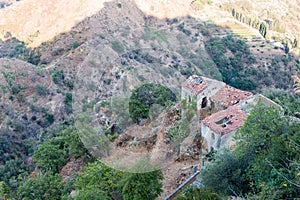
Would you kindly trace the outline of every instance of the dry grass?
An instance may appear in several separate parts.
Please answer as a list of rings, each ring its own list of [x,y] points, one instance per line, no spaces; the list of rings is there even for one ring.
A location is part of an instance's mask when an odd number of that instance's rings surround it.
[[[94,14],[100,10],[108,0],[64,0],[66,1],[54,0],[50,1],[46,0],[42,0],[38,1],[34,0],[26,0],[15,3],[4,9],[0,9],[0,16],[5,16],[0,18],[0,39],[4,39],[5,34],[9,32],[18,39],[24,41],[33,47],[37,46],[43,42],[50,40],[60,33],[66,32],[68,31],[79,22],[85,19],[85,18]]]
[[[0,16],[6,16],[0,18],[0,39],[5,39],[5,35],[8,33],[20,40],[26,42],[30,47],[34,47],[38,46],[42,43],[51,40],[57,35],[61,33],[67,32],[78,23],[98,12],[104,7],[105,3],[112,1],[110,0],[63,0],[65,1],[55,0],[50,1],[46,0],[35,1],[37,0],[25,0],[16,3],[4,9],[0,9]],[[165,18],[169,18],[187,16],[189,12],[189,0],[171,2],[167,0],[163,0],[157,1],[153,0],[149,1],[145,1],[135,0],[136,4],[145,14],[154,16],[160,19]]]
[[[244,38],[251,39],[249,38],[257,37],[261,37],[261,36],[258,31],[254,29],[239,22],[232,20],[228,20],[225,22],[223,22],[216,24],[222,27],[230,29],[232,32],[234,34],[239,37]]]

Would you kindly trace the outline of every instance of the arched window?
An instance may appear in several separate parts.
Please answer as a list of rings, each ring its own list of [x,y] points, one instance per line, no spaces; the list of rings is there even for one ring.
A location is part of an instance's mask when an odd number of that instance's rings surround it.
[[[207,105],[207,97],[205,97],[202,99],[201,108],[205,108]]]

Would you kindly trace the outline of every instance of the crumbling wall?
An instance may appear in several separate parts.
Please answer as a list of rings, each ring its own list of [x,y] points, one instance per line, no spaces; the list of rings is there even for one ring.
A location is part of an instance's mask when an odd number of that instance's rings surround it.
[[[273,106],[278,108],[282,108],[282,107],[273,101],[260,94],[256,94],[256,95],[250,97],[244,100],[238,104],[238,107],[246,113],[249,114],[253,107],[259,103],[261,103],[266,106]]]
[[[202,102],[205,97],[206,97],[207,101],[207,106],[205,107],[210,107],[211,105],[210,98],[216,94],[219,90],[223,88],[226,84],[222,82],[216,81],[210,81],[208,84],[208,86],[204,91],[197,95],[197,109],[200,110],[201,110],[202,106]]]
[[[206,145],[202,145],[203,147],[207,147],[206,148],[205,150],[209,152],[209,151],[214,150],[219,150],[220,148],[229,147],[232,145],[232,137],[235,132],[236,131],[233,131],[224,135],[223,136],[217,133],[216,133],[203,123],[201,123],[201,131],[202,137],[204,141],[202,142]]]
[[[185,100],[190,101],[188,100],[192,101],[193,97],[194,96],[195,96],[191,91],[183,87],[181,89],[181,100],[187,99]]]
[[[215,150],[218,149],[217,146],[217,142],[220,138],[220,136],[212,131],[212,130],[203,123],[201,123],[201,132],[203,139],[205,142],[207,149],[204,149],[209,152],[210,151],[213,149]]]

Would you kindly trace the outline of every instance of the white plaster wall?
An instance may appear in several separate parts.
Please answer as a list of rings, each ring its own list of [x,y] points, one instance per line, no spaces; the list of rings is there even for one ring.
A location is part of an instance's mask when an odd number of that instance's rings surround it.
[[[251,107],[257,104],[256,96],[251,96],[251,97],[246,99],[239,103],[238,107],[246,113],[249,114],[253,107]]]
[[[245,112],[245,113],[249,114],[253,107],[254,106],[258,104],[258,102],[260,102],[266,106],[274,106],[280,108],[282,107],[273,101],[267,98],[262,95],[258,94],[255,95],[250,97],[244,100],[238,104],[239,108]]]
[[[232,143],[232,138],[235,132],[236,131],[233,131],[227,134],[222,136],[221,139],[220,148],[224,148],[225,147],[230,148],[230,147]]]
[[[214,150],[218,150],[225,147],[230,147],[230,145],[232,141],[232,137],[235,132],[236,131],[232,131],[232,132],[222,136],[221,135],[216,133],[213,131],[208,127],[205,124],[201,123],[201,133],[207,145],[208,151],[210,151],[212,147]]]
[[[205,125],[206,124],[201,123],[201,131],[202,137],[203,137],[207,144],[207,148],[209,148],[206,150],[210,151],[212,147],[215,150],[219,149],[218,148],[218,140],[219,142],[221,138],[220,135],[217,134],[213,132],[210,128]]]
[[[209,83],[208,81],[208,86],[204,91],[197,95],[197,109],[199,110],[201,109],[202,99],[205,97],[207,97],[207,100],[213,96],[221,89],[226,85],[225,83],[217,81],[210,81]]]
[[[181,100],[187,99],[186,100],[188,101],[189,98],[188,97],[190,96],[192,100],[193,95],[189,90],[183,87],[181,89]]]

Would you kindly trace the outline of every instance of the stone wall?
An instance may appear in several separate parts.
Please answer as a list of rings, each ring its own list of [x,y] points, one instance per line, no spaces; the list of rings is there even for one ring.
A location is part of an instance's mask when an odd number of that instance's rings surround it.
[[[184,87],[182,87],[181,90],[181,98],[182,100],[186,99],[188,103],[189,99],[190,99],[191,101],[194,95],[191,91]]]
[[[201,132],[203,139],[207,146],[207,147],[206,151],[217,150],[218,150],[225,147],[230,147],[232,143],[232,137],[235,132],[236,131],[233,131],[225,135],[221,136],[221,135],[216,133],[208,127],[205,124],[201,123]]]
[[[208,102],[208,105],[206,106],[210,106],[210,103],[209,98],[213,96],[221,89],[226,85],[225,83],[218,81],[210,81],[208,84],[208,86],[204,91],[197,95],[197,109],[200,110],[201,110],[203,98],[207,97],[206,98]]]
[[[278,108],[282,108],[282,107],[273,101],[260,94],[255,94],[257,95],[252,96],[247,99],[246,99],[239,103],[239,108],[245,112],[245,113],[250,114],[250,112],[253,108],[253,107],[259,103],[261,103],[266,106],[273,106]]]

